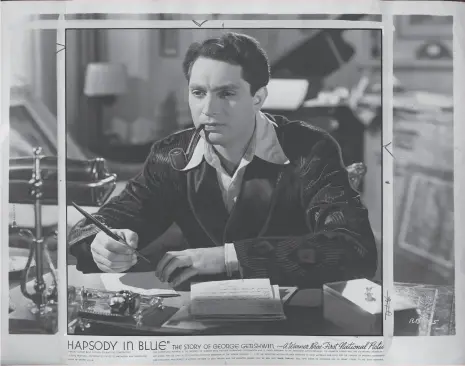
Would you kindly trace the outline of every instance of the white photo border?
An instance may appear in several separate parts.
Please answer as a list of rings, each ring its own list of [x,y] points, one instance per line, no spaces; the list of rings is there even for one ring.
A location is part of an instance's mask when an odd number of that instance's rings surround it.
[[[322,2],[305,2],[297,4],[291,1],[271,7],[267,1],[246,4],[248,13],[291,14],[299,13],[330,14],[358,13],[383,15],[383,24],[387,24],[387,17],[394,15],[412,14],[454,15],[454,122],[465,119],[465,85],[456,81],[465,79],[463,70],[465,63],[464,37],[465,11],[458,3],[421,2],[401,1],[381,3],[377,1],[345,1],[343,6],[336,0]],[[34,14],[50,14],[93,13],[97,11],[114,14],[137,13],[177,13],[202,14],[211,13],[242,14],[244,8],[237,4],[224,4],[206,0],[187,5],[178,1],[134,2],[130,4],[101,3],[97,4],[93,1],[59,2],[10,2],[1,4],[5,14],[20,12],[27,8],[30,13],[33,7]],[[427,339],[423,337],[400,337],[392,339],[386,363],[411,362],[417,363],[422,362],[434,363],[463,361],[463,351],[461,347],[464,337],[463,321],[464,314],[456,311],[457,333],[455,337],[436,337]],[[28,355],[20,354],[26,358],[13,360],[11,353],[7,355],[6,362],[14,363],[40,360],[47,363],[64,363],[64,355],[43,352],[48,344],[64,343],[57,338],[64,338],[63,328],[66,323],[66,310],[60,305],[60,331],[56,336],[37,337],[27,335],[8,337],[8,322],[2,324],[2,345],[18,343],[29,344]],[[454,188],[455,202],[462,202],[459,188],[465,184],[464,168],[465,162],[463,142],[457,138],[464,135],[465,129],[460,123],[454,123],[455,140],[454,145]],[[463,229],[457,224],[455,228],[456,272],[456,309],[464,308],[463,269],[465,265],[465,252],[460,244],[464,234]],[[2,121],[8,121],[9,87],[9,57],[2,57],[2,81],[1,85],[2,107]],[[383,74],[389,78],[383,80],[383,109],[392,104],[392,87],[390,93],[391,100],[386,101],[388,83],[392,84],[392,65],[386,65],[388,54],[393,52],[383,36]],[[2,182],[6,181],[9,151],[8,144],[2,143],[3,157],[1,166]],[[9,54],[9,35],[4,26],[2,34],[2,55]],[[456,223],[462,222],[465,217],[464,205],[457,204],[455,208]],[[4,214],[0,231],[3,241],[8,239],[6,229],[8,221]],[[423,348],[421,354],[411,352],[421,341],[430,345]],[[8,129],[3,122],[0,128],[2,142],[8,137]],[[8,189],[2,188],[2,202],[8,202]],[[66,260],[66,256],[60,255],[59,265],[62,269]],[[64,203],[65,183],[58,193]],[[60,291],[60,304],[66,296],[66,291]],[[59,238],[61,243],[63,239],[63,226],[61,224]],[[62,21],[57,29],[63,30],[67,21]],[[7,278],[5,274],[7,266],[3,265],[2,278]],[[3,264],[7,263],[7,256],[3,255]],[[58,97],[58,103],[62,103],[64,97]],[[5,296],[2,295],[2,305],[5,305]],[[382,279],[386,281],[386,267]],[[59,151],[64,152],[62,143],[59,147]],[[59,135],[63,135],[63,130],[59,128]],[[67,211],[65,205],[60,213]],[[62,108],[60,120],[64,118]],[[383,136],[383,142],[390,143]],[[60,105],[57,113],[60,117]],[[383,248],[387,247],[385,239]],[[444,350],[455,350],[448,353]],[[385,27],[386,34],[389,27]],[[62,173],[60,180],[64,178]]]

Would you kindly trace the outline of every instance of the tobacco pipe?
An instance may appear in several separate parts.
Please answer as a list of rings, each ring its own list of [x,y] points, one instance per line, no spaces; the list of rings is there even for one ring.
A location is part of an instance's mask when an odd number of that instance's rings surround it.
[[[200,133],[201,133],[205,126],[201,124],[195,131],[189,143],[188,147],[186,151],[180,147],[172,149],[169,153],[169,156],[171,164],[174,169],[179,171],[185,168],[192,154],[195,145],[198,141],[200,137]]]

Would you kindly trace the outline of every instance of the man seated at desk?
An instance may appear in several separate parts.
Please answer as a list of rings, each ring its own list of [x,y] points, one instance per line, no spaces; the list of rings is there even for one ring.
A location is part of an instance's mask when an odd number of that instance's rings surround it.
[[[377,251],[366,208],[362,205],[359,194],[351,187],[338,143],[328,134],[302,121],[290,121],[283,117],[265,114],[260,110],[266,98],[270,72],[268,58],[258,42],[250,36],[227,32],[220,37],[192,44],[185,55],[183,70],[188,82],[189,104],[195,127],[204,129],[199,133],[193,128],[178,132],[154,144],[141,172],[129,182],[123,192],[103,206],[95,215],[135,248],[142,249],[159,236],[174,222],[180,227],[190,249],[168,252],[157,262],[156,275],[176,287],[201,275],[216,275],[247,278],[268,277],[272,283],[284,286],[318,287],[327,282],[374,277],[377,265]],[[107,236],[87,220],[82,220],[70,232],[69,241],[70,251],[77,259],[77,269],[85,273],[130,271],[138,259],[128,248]]]

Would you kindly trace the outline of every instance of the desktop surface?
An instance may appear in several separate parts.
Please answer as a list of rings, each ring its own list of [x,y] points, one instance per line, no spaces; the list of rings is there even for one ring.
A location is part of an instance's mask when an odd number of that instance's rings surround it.
[[[83,332],[78,330],[74,334],[103,335],[190,335],[198,334],[207,335],[229,334],[234,335],[269,335],[334,336],[355,335],[353,331],[339,327],[324,319],[319,290],[299,290],[284,303],[285,321],[259,322],[247,322],[247,324],[225,324],[219,327],[200,330],[196,329],[168,328],[161,326],[171,317],[190,302],[190,291],[178,291],[179,297],[167,298],[162,302],[166,307],[166,311],[150,321],[150,329],[126,329],[115,324],[94,324]],[[435,303],[428,322],[423,319],[417,330],[418,334],[409,334],[411,324],[397,325],[403,335],[448,335],[455,334],[455,297],[453,287],[449,286],[434,286],[421,284],[395,283],[396,290],[406,294],[417,301],[420,309],[424,302],[421,296],[434,297]],[[31,322],[35,319],[27,307],[29,301],[22,296],[17,279],[10,279],[10,297],[15,306],[14,311],[10,313],[10,333],[21,333],[20,327],[24,331],[27,321]],[[68,268],[68,285],[72,286],[90,288],[100,290],[106,290],[100,274],[82,274],[71,264]],[[138,278],[138,273],[125,274],[130,279]],[[306,292],[313,291],[309,296]]]

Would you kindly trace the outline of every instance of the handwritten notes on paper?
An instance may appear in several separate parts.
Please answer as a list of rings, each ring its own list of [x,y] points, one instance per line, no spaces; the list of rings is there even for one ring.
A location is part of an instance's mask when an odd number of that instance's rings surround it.
[[[279,286],[271,286],[269,279],[248,279],[244,280],[217,281],[195,284],[191,286],[191,301],[190,312],[196,318],[216,320],[241,321],[273,320],[285,318],[279,292]]]
[[[268,279],[249,279],[245,280],[239,280],[219,281],[205,282],[191,285],[191,299],[193,300],[197,298],[220,298],[222,299],[226,297],[236,299],[244,299],[257,298],[268,299],[273,297],[273,291]]]

